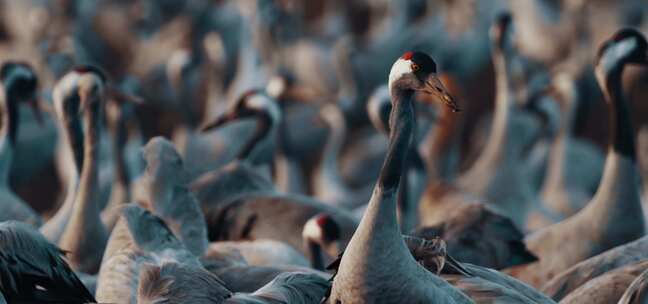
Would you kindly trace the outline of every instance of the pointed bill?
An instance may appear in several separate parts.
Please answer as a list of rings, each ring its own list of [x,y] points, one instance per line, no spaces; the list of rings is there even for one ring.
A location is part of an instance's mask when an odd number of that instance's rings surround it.
[[[460,112],[461,110],[458,105],[454,99],[450,94],[448,90],[443,84],[437,76],[436,73],[431,73],[425,81],[422,91],[435,97],[436,99],[452,109],[453,112]]]

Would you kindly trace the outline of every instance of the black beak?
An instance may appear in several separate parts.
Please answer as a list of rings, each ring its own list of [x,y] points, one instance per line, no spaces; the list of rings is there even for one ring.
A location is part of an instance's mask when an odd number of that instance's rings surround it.
[[[144,100],[141,97],[133,95],[128,94],[110,85],[106,85],[106,91],[109,96],[112,97],[111,99],[121,104],[122,103],[127,102],[136,105],[140,105],[144,104]]]
[[[422,91],[433,96],[447,106],[454,112],[460,112],[461,110],[453,97],[449,93],[449,92],[440,80],[435,73],[431,73],[425,81]]]
[[[235,112],[230,112],[224,114],[212,121],[203,125],[200,129],[201,132],[207,132],[226,124],[231,121],[235,120],[239,117],[237,113]]]

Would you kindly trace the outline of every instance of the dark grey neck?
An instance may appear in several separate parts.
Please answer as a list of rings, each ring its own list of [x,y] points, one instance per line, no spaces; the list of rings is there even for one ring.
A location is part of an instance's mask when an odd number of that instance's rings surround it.
[[[80,204],[87,201],[89,204],[93,204],[96,193],[98,173],[99,148],[101,117],[101,105],[98,101],[89,105],[88,109],[81,114],[84,126],[83,139],[83,165],[81,169],[79,180],[79,191],[78,189],[75,203]],[[99,211],[90,211],[90,215],[95,215]]]
[[[309,240],[308,243],[308,248],[310,256],[311,266],[313,268],[317,270],[324,271],[324,264],[321,247],[320,245],[313,241]]]
[[[405,171],[401,178],[401,179],[397,195],[397,205],[400,211],[401,217],[408,212],[410,208],[414,208],[414,206],[410,206],[409,201],[409,173],[411,169],[418,172],[425,172],[425,163],[418,152],[415,146],[410,146],[408,150],[408,154],[407,158]]]
[[[256,163],[253,152],[255,148],[266,139],[266,137],[270,135],[270,130],[272,127],[272,120],[269,114],[265,113],[259,113],[257,116],[257,126],[255,132],[242,149],[239,153],[237,157],[238,160],[244,160],[248,161],[252,163]]]
[[[115,161],[115,182],[124,185],[130,185],[130,177],[128,173],[126,162],[124,158],[124,148],[126,144],[128,136],[128,132],[125,121],[122,118],[120,112],[120,116],[117,120],[115,124],[111,126],[113,145],[112,145],[114,161]]]
[[[603,91],[608,100],[609,108],[609,148],[628,158],[633,161],[636,159],[634,138],[634,134],[632,126],[631,118],[628,111],[627,104],[624,98],[621,78],[623,66],[621,65],[614,68],[606,74],[605,85]]]
[[[92,103],[83,115],[84,115],[83,120],[85,128],[83,136],[84,136],[84,162],[86,157],[92,157],[96,160],[98,158],[99,142],[100,131],[101,125],[101,104],[98,102]]]
[[[3,137],[8,138],[11,145],[15,146],[17,140],[19,120],[18,104],[16,99],[12,95],[11,90],[7,89],[5,93],[5,107],[3,115],[2,124],[0,131]]]
[[[413,130],[415,126],[415,118],[411,100],[415,91],[409,90],[397,90],[392,96],[392,111],[390,115],[390,127],[389,146],[378,180],[378,185],[384,190],[391,189],[395,191],[398,187],[406,165],[409,149],[413,136]]]
[[[73,97],[66,97],[69,98],[74,98],[77,100],[65,100],[63,104],[64,117],[62,118],[64,131],[66,133],[74,160],[75,170],[77,174],[80,174],[83,166],[84,156],[84,137],[82,125],[82,115],[79,114],[79,97],[76,93]]]
[[[407,210],[411,207],[408,203],[409,197],[409,190],[408,192],[409,187],[408,176],[409,176],[407,168],[406,169],[401,177],[396,199],[397,207],[399,211],[401,218],[401,222],[402,223],[404,215],[409,211]],[[402,228],[403,225],[401,224]]]
[[[65,126],[65,131],[68,137],[71,150],[73,155],[75,168],[77,173],[80,173],[83,164],[84,142],[83,131],[80,118],[74,115],[70,115],[64,122]]]

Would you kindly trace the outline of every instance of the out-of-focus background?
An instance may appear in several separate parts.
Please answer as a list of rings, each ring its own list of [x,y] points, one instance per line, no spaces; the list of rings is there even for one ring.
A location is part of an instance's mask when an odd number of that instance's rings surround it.
[[[566,71],[575,77],[580,92],[573,126],[576,136],[590,141],[603,152],[607,137],[607,110],[594,78],[592,65],[599,45],[620,27],[631,26],[648,35],[648,2],[643,0],[330,0],[185,0],[6,0],[0,2],[0,60],[17,59],[30,63],[38,73],[40,97],[43,103],[51,105],[51,91],[55,81],[76,64],[94,64],[105,70],[111,83],[122,90],[141,97],[146,103],[132,111],[126,133],[139,135],[141,145],[154,135],[171,137],[186,157],[197,144],[190,144],[189,132],[220,113],[246,89],[268,87],[269,92],[278,91],[277,98],[286,112],[287,126],[282,142],[284,150],[299,156],[302,171],[312,170],[324,143],[300,134],[300,114],[291,125],[291,111],[308,114],[324,103],[339,103],[349,127],[344,153],[353,153],[354,144],[367,149],[385,144],[362,141],[370,128],[365,108],[366,102],[375,89],[386,82],[390,66],[404,51],[414,49],[429,53],[436,61],[445,82],[464,110],[458,128],[460,132],[459,170],[471,164],[483,145],[489,128],[495,93],[495,74],[491,57],[490,26],[497,15],[506,10],[511,10],[515,27],[513,42],[515,51],[512,71],[512,94],[525,104],[559,71]],[[56,147],[59,142],[52,108],[43,127],[28,121],[21,131],[17,156],[13,163],[11,182],[18,193],[41,213],[53,212],[58,204],[50,199],[58,197],[63,183],[56,169]],[[629,67],[624,76],[625,91],[631,103],[631,113],[636,131],[648,120],[648,72]],[[210,169],[201,158],[192,170],[195,175]],[[547,109],[543,121],[547,129],[551,127],[551,109]],[[109,180],[114,173],[110,167],[102,172],[102,179]],[[366,181],[375,180],[375,173],[368,169]],[[541,159],[548,151],[535,152],[528,148]],[[130,168],[135,173],[142,168]]]

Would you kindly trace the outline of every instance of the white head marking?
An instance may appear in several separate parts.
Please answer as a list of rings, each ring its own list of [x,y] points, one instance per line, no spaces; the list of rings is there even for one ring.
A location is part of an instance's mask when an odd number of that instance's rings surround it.
[[[64,100],[76,86],[80,75],[77,71],[73,71],[66,74],[58,81],[53,90],[53,94],[54,106],[59,119],[64,119],[67,115],[64,110]]]
[[[258,94],[248,97],[245,101],[248,108],[260,111],[263,111],[268,113],[273,122],[278,122],[281,116],[280,111],[277,104],[270,98],[266,96]]]
[[[266,87],[266,90],[271,97],[276,98],[285,90],[286,86],[285,80],[281,77],[278,76],[271,78]]]
[[[317,220],[315,218],[311,218],[313,219],[308,220],[304,226],[303,233],[302,231],[302,236],[304,239],[317,240],[322,240],[323,238],[322,231],[321,227],[317,224]]]
[[[412,73],[411,65],[412,61],[399,58],[392,66],[389,76],[388,85],[389,91],[391,92],[393,83],[405,74],[410,73]]]
[[[618,64],[619,61],[629,55],[629,54],[637,45],[637,39],[634,37],[629,37],[615,43],[611,46],[606,49],[601,59],[601,64],[604,69],[607,70],[611,69],[614,65]]]

